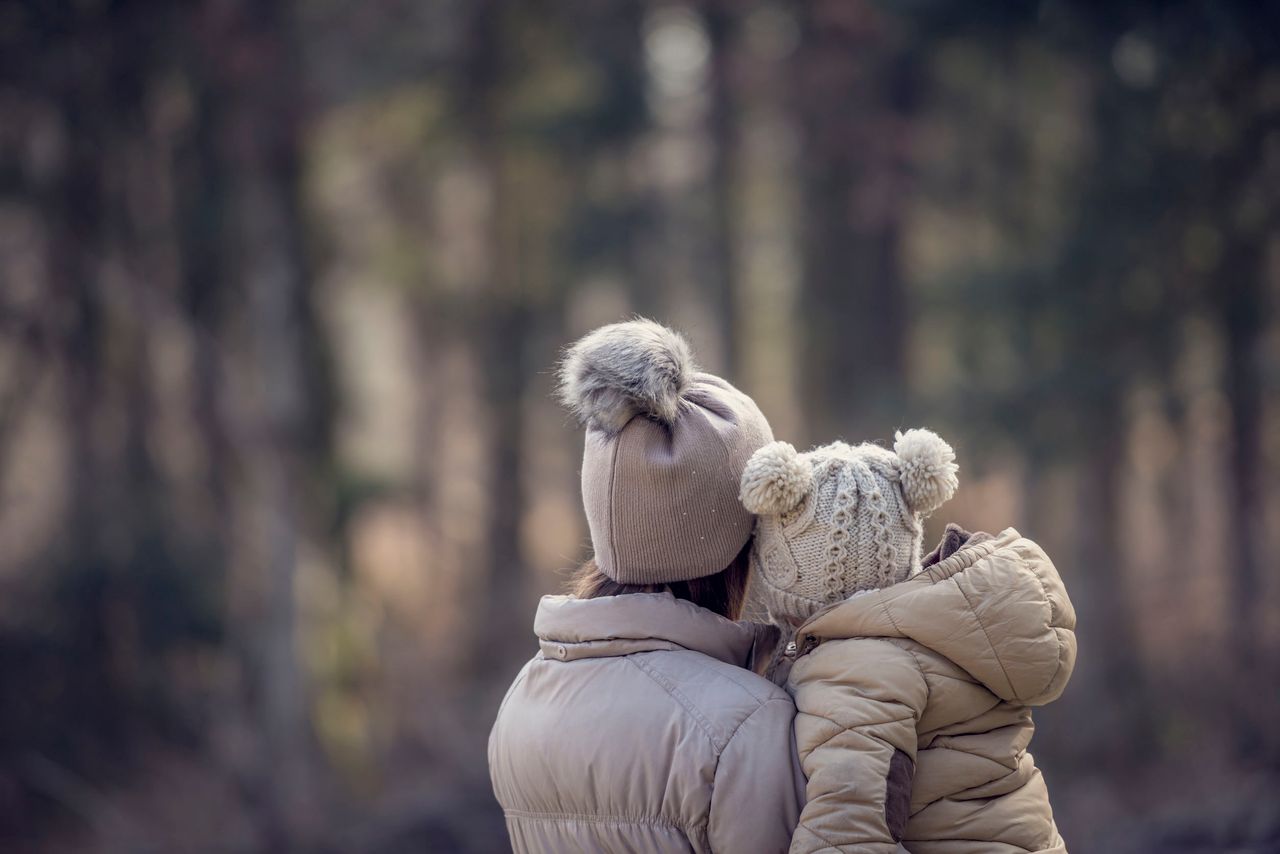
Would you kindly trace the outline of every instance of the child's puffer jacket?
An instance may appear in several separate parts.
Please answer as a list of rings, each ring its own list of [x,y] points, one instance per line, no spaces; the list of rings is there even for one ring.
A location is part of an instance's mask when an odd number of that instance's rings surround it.
[[[894,587],[860,594],[817,613],[800,627],[788,652],[797,656],[785,681],[796,702],[795,734],[801,762],[808,779],[808,799],[791,845],[791,852],[910,852],[918,854],[1067,851],[1053,820],[1046,786],[1027,749],[1033,730],[1030,708],[1058,698],[1076,661],[1075,613],[1056,569],[1039,546],[1009,528],[993,538],[967,546]]]

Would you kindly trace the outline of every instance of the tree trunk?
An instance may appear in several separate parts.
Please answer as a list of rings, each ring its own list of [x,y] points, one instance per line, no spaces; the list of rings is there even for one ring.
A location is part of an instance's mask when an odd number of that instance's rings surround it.
[[[1077,716],[1079,741],[1114,762],[1117,772],[1145,753],[1151,734],[1138,640],[1132,624],[1133,605],[1125,582],[1121,538],[1123,532],[1119,488],[1125,465],[1124,427],[1114,400],[1098,401],[1094,434],[1097,438],[1092,457],[1081,467],[1077,564],[1078,572],[1072,579],[1071,597],[1078,613],[1086,616],[1078,631],[1080,654],[1074,681],[1080,684],[1073,695],[1091,706],[1089,713]]]
[[[1263,471],[1262,432],[1263,406],[1259,348],[1266,325],[1261,278],[1263,274],[1261,241],[1235,246],[1220,281],[1220,297],[1226,347],[1226,387],[1231,415],[1229,463],[1230,478],[1229,511],[1226,515],[1231,577],[1229,651],[1238,673],[1236,711],[1232,724],[1237,754],[1243,761],[1257,758],[1267,720],[1260,719],[1253,698],[1260,685],[1260,633],[1262,542],[1264,503],[1262,480]]]
[[[510,634],[501,634],[505,642],[496,642],[493,627],[529,619],[518,612],[525,575],[520,530],[525,507],[521,449],[524,433],[525,376],[529,368],[525,358],[529,332],[527,298],[520,268],[520,201],[508,175],[500,106],[505,77],[503,64],[507,8],[502,0],[485,0],[474,6],[468,49],[465,127],[489,190],[486,228],[490,262],[477,286],[484,312],[478,316],[475,352],[482,374],[484,399],[488,505],[485,526],[485,572],[475,582],[476,607],[483,616],[475,620],[472,661],[479,672],[492,673],[502,669],[513,654]]]
[[[304,522],[302,503],[310,419],[307,369],[307,278],[299,203],[299,88],[287,6],[242,1],[211,7],[221,41],[209,47],[226,100],[225,153],[228,162],[230,229],[223,247],[231,286],[243,294],[246,375],[251,378],[240,409],[246,500],[238,538],[243,544],[242,582],[254,586],[253,602],[248,605],[245,655],[264,751],[254,786],[262,805],[265,830],[272,850],[289,850],[304,836],[309,793],[307,767],[309,720],[303,675],[294,642],[297,630],[295,587],[298,546]]]
[[[816,4],[805,8],[798,90],[803,93],[799,106],[806,158],[802,311],[809,325],[802,357],[804,394],[814,408],[816,432],[823,437],[877,435],[896,421],[906,382],[907,308],[900,256],[909,128],[917,105],[917,63],[894,44],[890,17],[866,2]]]
[[[733,81],[734,55],[734,16],[727,4],[711,3],[706,14],[707,27],[710,44],[710,76],[711,98],[709,121],[709,139],[711,147],[710,203],[713,207],[710,240],[712,247],[709,268],[712,312],[720,328],[720,353],[716,354],[716,361],[727,376],[738,378],[741,368],[739,303],[737,290],[734,236],[734,193],[736,181],[737,126],[735,120]]]

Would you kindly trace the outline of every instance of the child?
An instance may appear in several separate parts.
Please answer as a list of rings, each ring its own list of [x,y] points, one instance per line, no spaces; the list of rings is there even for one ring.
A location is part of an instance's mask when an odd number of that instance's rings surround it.
[[[1040,547],[1010,528],[996,535],[968,534],[952,525],[938,550],[922,560],[922,518],[950,498],[958,483],[950,445],[927,429],[898,433],[893,449],[836,442],[800,455],[786,442],[769,443],[750,458],[741,481],[741,502],[759,518],[752,558],[753,583],[785,637],[771,674],[793,694],[797,709],[794,730],[809,795],[792,842],[791,852],[1012,852],[1067,851],[1054,823],[1045,784],[1027,749],[1033,730],[1029,706],[1046,704],[1061,695],[1075,660],[1074,612],[1057,571]]]

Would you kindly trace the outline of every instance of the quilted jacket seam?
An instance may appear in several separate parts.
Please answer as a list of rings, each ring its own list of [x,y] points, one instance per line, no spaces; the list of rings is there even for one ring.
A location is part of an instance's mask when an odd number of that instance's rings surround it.
[[[693,719],[695,723],[718,753],[723,750],[712,728],[711,723],[697,706],[683,692],[648,665],[637,660],[637,656],[625,656],[625,660],[629,661],[657,684]]]
[[[559,812],[545,812],[516,809],[504,810],[507,817],[540,821],[580,821],[604,824],[619,824],[661,826],[686,831],[697,831],[704,825],[700,823],[682,823],[659,816],[622,816]]]
[[[837,737],[847,732],[866,729],[870,727],[899,723],[914,723],[915,719],[914,715],[901,718],[897,718],[878,721],[871,723],[863,723],[849,726],[824,715],[814,715],[807,713],[812,717],[818,717],[829,722],[840,728],[838,730],[811,748],[807,755],[811,755]],[[872,738],[893,749],[898,749],[880,736],[868,733],[868,737]]]
[[[774,702],[782,702],[783,698],[776,697],[763,702],[748,714],[735,726],[733,731],[725,742],[724,747],[719,750],[716,756],[715,766],[712,772],[712,791],[711,798],[708,803],[707,821],[705,827],[708,834],[710,833],[710,827],[711,815],[717,803],[715,796],[721,763],[724,755],[728,750],[734,738],[745,724],[757,713],[767,705]]]
[[[826,846],[837,852],[839,851],[838,845],[812,828],[806,825],[801,825],[803,830],[820,841]],[[820,854],[824,849],[819,849],[815,854]]]
[[[1043,579],[1038,572],[1031,571],[1039,584],[1047,606],[1049,610],[1049,619],[1046,627],[1053,632],[1057,645],[1057,665],[1052,675],[1039,690],[1032,695],[1034,697],[1044,693],[1055,681],[1063,668],[1063,650],[1065,645],[1061,634],[1058,630],[1059,626],[1055,625],[1053,604]]]
[[[919,658],[914,650],[904,647],[899,647],[910,655],[921,678],[925,685],[926,691],[926,699],[921,711],[928,707],[931,696],[931,687],[925,675],[925,670]],[[885,601],[882,597],[879,602],[887,618],[890,622],[896,632],[903,637],[908,637],[897,624]]]
[[[984,622],[977,613],[969,596],[960,583],[956,581],[956,587],[964,598],[970,611],[979,625],[997,663],[1000,667],[1013,698],[1021,702],[1021,700],[1004,663],[992,639]],[[951,576],[952,580],[955,581],[955,576]]]
[[[925,669],[916,651],[907,647],[905,650],[911,656],[926,690],[926,696],[925,701],[919,713],[916,717],[917,724],[925,709],[929,708],[932,694],[932,688],[926,675]]]
[[[744,725],[757,713],[768,705],[775,702],[791,702],[780,697],[774,697],[766,700],[762,702],[753,710],[749,713],[734,727],[733,731],[725,742],[725,746],[721,752],[727,750],[733,739]]]

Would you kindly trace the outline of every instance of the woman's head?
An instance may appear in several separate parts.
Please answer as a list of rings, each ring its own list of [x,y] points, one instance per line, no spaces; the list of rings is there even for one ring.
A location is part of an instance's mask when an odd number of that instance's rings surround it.
[[[687,343],[678,333],[651,321],[640,319],[599,328],[568,348],[560,370],[560,397],[587,428],[581,481],[583,497],[598,573],[618,584],[637,586],[669,585],[721,574],[736,558],[750,538],[755,518],[737,501],[740,476],[749,456],[773,438],[767,421],[750,398],[720,378],[697,370]]]
[[[570,592],[579,599],[587,599],[625,594],[666,592],[732,620],[739,620],[745,602],[749,578],[749,557],[751,545],[749,540],[731,563],[721,571],[693,579],[664,583],[642,584],[629,584],[618,582],[601,572],[594,558],[586,561],[574,574],[570,582]]]

